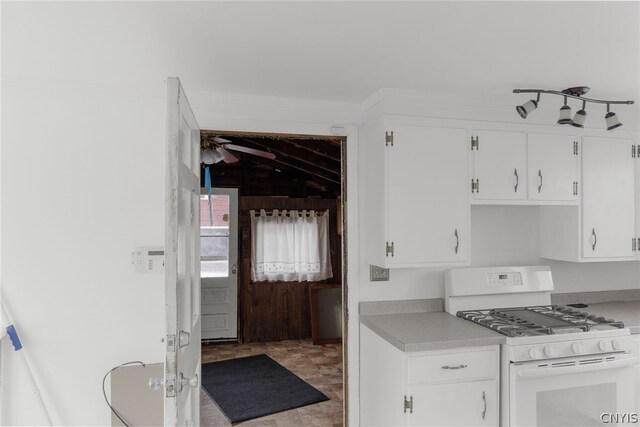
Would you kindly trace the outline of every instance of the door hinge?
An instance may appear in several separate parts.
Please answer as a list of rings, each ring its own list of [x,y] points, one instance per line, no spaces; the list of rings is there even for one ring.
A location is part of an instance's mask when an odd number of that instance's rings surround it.
[[[632,154],[632,158],[636,158],[640,157],[640,145],[636,146],[637,145],[632,145],[632,151],[631,149]]]
[[[479,179],[472,179],[471,182],[471,191],[473,195],[474,191],[476,194],[479,193]]]
[[[393,256],[394,258],[394,242],[392,241],[390,245],[389,242],[386,242],[386,256],[387,258],[390,254],[392,258]]]
[[[638,238],[637,239],[637,243],[636,247],[637,251],[640,251],[640,237]]]
[[[385,132],[385,146],[389,146],[389,145],[393,146],[394,144],[394,132],[392,131],[390,132]]]
[[[407,396],[405,394],[404,399],[404,412],[406,415],[408,409],[409,411],[409,413],[412,414],[413,412],[413,396],[410,396],[409,400],[407,400]]]
[[[476,151],[478,151],[479,147],[479,138],[478,136],[474,137],[472,135],[471,140],[471,150],[473,151],[475,147]]]
[[[574,141],[573,144],[573,154],[577,156],[579,153],[579,145],[577,141]]]
[[[578,195],[578,190],[579,186],[577,181],[574,181],[573,184],[573,195],[576,196]]]
[[[637,251],[637,240],[639,239],[633,238],[632,239],[632,251]]]

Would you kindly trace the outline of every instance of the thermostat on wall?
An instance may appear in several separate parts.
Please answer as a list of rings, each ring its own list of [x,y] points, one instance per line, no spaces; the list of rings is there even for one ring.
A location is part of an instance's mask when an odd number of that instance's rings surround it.
[[[164,272],[164,250],[161,248],[138,248],[133,252],[131,253],[132,257],[132,263],[136,272],[141,273],[157,273]]]

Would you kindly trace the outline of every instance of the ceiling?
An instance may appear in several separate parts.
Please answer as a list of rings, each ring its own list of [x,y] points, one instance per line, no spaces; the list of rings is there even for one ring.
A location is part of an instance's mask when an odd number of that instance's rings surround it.
[[[557,89],[578,85],[591,86],[590,97],[638,99],[640,91],[640,2],[267,2],[185,2],[41,3],[3,2],[2,20],[3,78],[11,80],[81,81],[86,83],[115,82],[124,85],[148,84],[178,74],[188,90],[196,90],[359,102],[381,88],[406,89],[490,99],[508,96],[513,87],[535,87]]]

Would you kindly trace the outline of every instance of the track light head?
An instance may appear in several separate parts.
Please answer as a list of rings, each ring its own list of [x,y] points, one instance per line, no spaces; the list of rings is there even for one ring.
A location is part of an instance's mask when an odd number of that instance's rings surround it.
[[[583,101],[583,105],[581,110],[577,111],[572,121],[572,126],[580,128],[584,128],[584,123],[586,119],[587,114],[585,110],[586,105],[586,101]]]
[[[516,110],[520,116],[524,119],[526,119],[529,113],[533,112],[537,107],[540,99],[540,93],[537,94],[537,99],[535,100],[532,99],[528,101],[524,104],[516,107]]]
[[[565,96],[564,101],[564,105],[561,107],[558,121],[556,122],[559,124],[572,124],[571,112],[571,108],[567,103],[567,99]]]
[[[612,112],[609,111],[609,104],[607,104],[607,112],[605,116],[606,123],[607,127],[607,130],[610,131],[619,127],[623,125],[622,124],[618,119],[616,113]]]

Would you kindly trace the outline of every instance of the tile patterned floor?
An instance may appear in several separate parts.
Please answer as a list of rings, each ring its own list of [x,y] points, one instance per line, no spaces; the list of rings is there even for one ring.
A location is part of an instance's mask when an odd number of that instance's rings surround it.
[[[328,426],[337,427],[343,425],[343,377],[341,344],[312,345],[311,340],[298,340],[264,343],[203,345],[202,350],[202,364],[211,362],[259,354],[266,354],[328,396],[330,400],[248,421],[236,425],[246,427],[269,427]],[[227,426],[231,425],[203,390],[201,396],[201,426]]]

